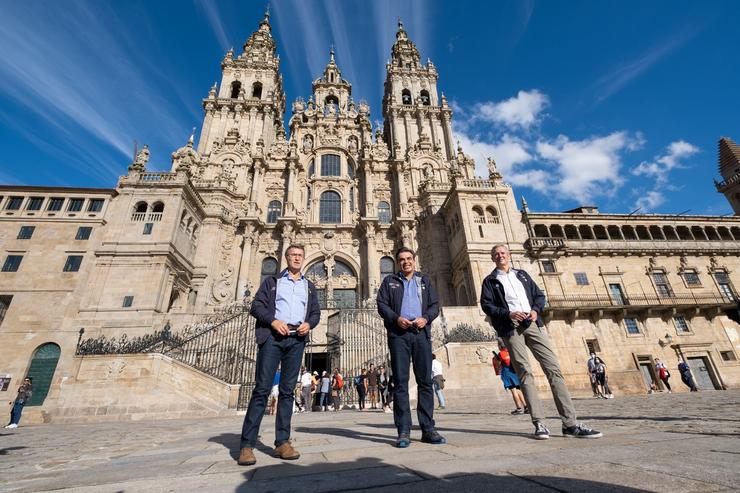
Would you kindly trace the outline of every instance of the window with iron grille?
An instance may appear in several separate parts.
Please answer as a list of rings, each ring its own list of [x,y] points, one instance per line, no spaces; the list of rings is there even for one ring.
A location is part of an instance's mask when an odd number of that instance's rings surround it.
[[[321,176],[340,176],[340,156],[332,154],[321,155]]]
[[[690,329],[688,323],[683,315],[678,315],[673,317],[674,324],[678,333],[690,333]]]
[[[389,224],[391,221],[391,212],[389,202],[381,201],[378,206],[378,217],[379,223],[384,224]]]
[[[668,281],[666,274],[662,272],[653,272],[652,276],[657,292],[660,297],[672,297],[673,295],[672,290]]]
[[[267,219],[267,223],[272,224],[276,223],[278,219],[281,215],[282,209],[282,205],[280,201],[274,200],[268,204]]]
[[[697,286],[701,286],[701,282],[697,272],[692,269],[683,271],[683,276],[687,286],[693,287]]]
[[[9,198],[6,204],[6,210],[16,210],[20,209],[21,206],[23,201],[23,197],[9,197]]]
[[[79,271],[83,257],[84,256],[78,255],[68,255],[67,259],[63,268],[63,272],[75,272]]]
[[[64,198],[51,198],[48,204],[47,210],[50,211],[59,211],[63,208]]]
[[[624,321],[625,326],[628,334],[640,334],[640,331],[637,319],[633,318],[625,318]]]
[[[575,280],[577,285],[589,285],[589,281],[586,273],[574,273]]]
[[[594,354],[600,352],[600,347],[597,339],[587,339],[586,342],[587,347],[589,354],[594,353]]]
[[[88,205],[88,212],[99,212],[102,210],[104,201],[103,199],[91,199]]]
[[[35,229],[35,226],[22,226],[19,231],[17,238],[22,240],[31,239]]]
[[[37,211],[42,209],[41,208],[43,204],[44,198],[42,197],[31,197],[28,202],[27,206],[27,210],[33,211]]]
[[[6,258],[2,268],[2,272],[17,272],[24,256],[20,255],[8,255]]]
[[[542,261],[542,264],[543,272],[548,273],[555,273],[556,271],[555,266],[553,261]]]
[[[394,260],[390,257],[385,256],[380,259],[380,272],[381,282],[388,276],[393,274],[395,269],[395,264]]]
[[[77,231],[77,233],[75,237],[75,240],[88,240],[90,237],[92,229],[92,227],[79,227]]]
[[[13,297],[12,295],[0,295],[0,325],[1,325],[8,310]]]
[[[131,307],[133,306],[134,296],[124,296],[123,301],[122,307]]]
[[[84,199],[80,198],[72,198],[69,202],[67,209],[70,212],[77,212],[81,211],[84,203]]]
[[[320,223],[325,224],[337,224],[341,222],[341,197],[337,192],[331,191],[327,191],[321,194],[319,215]]]

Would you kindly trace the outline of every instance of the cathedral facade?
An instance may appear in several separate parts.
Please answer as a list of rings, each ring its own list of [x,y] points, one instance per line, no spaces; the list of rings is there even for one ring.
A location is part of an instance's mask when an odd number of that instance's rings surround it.
[[[382,105],[383,127],[372,129],[369,105],[356,101],[331,52],[324,72],[313,82],[311,95],[291,103],[287,130],[284,125],[287,107],[276,47],[267,15],[237,55],[230,50],[221,62],[222,76],[203,101],[205,116],[199,136],[172,153],[171,172],[149,172],[146,145],[113,189],[0,186],[0,250],[4,254],[0,285],[0,382],[11,382],[10,391],[26,372],[41,374],[37,405],[65,407],[65,385],[77,376],[76,344],[84,337],[139,336],[167,326],[173,330],[252,295],[264,277],[283,269],[285,249],[293,243],[306,246],[305,274],[318,286],[326,317],[340,310],[359,308],[373,298],[383,278],[394,271],[394,251],[403,245],[418,251],[419,267],[429,274],[438,290],[448,326],[460,323],[486,324],[477,306],[482,280],[494,268],[489,252],[494,243],[508,244],[518,267],[530,271],[549,296],[548,322],[568,379],[576,388],[588,388],[583,366],[590,350],[604,355],[616,385],[624,391],[643,391],[655,377],[650,366],[658,355],[673,362],[686,357],[706,373],[703,385],[718,389],[740,385],[736,307],[740,244],[739,217],[602,214],[593,206],[560,213],[541,213],[517,204],[512,190],[490,159],[487,178],[474,176],[475,162],[453,143],[451,107],[438,87],[439,74],[431,61],[425,62],[400,22],[387,68]],[[720,182],[716,185],[739,213],[740,150],[730,139],[720,140]],[[326,327],[316,335],[316,345],[326,344]]]

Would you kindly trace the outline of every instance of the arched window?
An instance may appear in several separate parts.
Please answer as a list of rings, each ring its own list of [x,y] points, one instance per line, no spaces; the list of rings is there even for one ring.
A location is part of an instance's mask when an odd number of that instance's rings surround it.
[[[534,233],[535,237],[542,238],[546,238],[550,236],[549,230],[548,229],[546,225],[541,224],[537,224],[535,225],[534,226]]]
[[[337,224],[341,222],[341,198],[338,192],[332,191],[327,191],[321,194],[319,215],[320,223],[325,224]]]
[[[562,226],[556,224],[550,226],[550,230],[552,238],[563,238],[565,237]]]
[[[148,209],[148,206],[147,202],[138,202],[135,206],[135,212],[138,213],[146,213]]]
[[[381,283],[387,276],[394,274],[395,270],[395,262],[391,257],[385,256],[380,259],[380,279]]]
[[[430,104],[430,96],[428,91],[423,89],[420,93],[420,97],[422,104],[422,105],[429,106]]]
[[[340,176],[340,156],[333,154],[327,154],[321,156],[321,176]]]
[[[308,267],[304,273],[305,277],[312,281],[316,286],[316,291],[319,303],[322,308],[326,308],[326,280],[327,278],[326,269],[322,258]]]
[[[26,404],[28,406],[35,406],[42,405],[48,393],[61,352],[60,348],[57,344],[51,343],[47,343],[38,347],[34,353],[26,376],[32,378],[32,396]]]
[[[490,223],[499,223],[500,221],[497,211],[494,207],[490,206],[486,208],[486,212],[487,222]]]
[[[381,224],[390,224],[391,220],[391,212],[389,202],[381,201],[378,205],[378,219]]]
[[[231,93],[230,97],[233,99],[238,98],[241,90],[241,82],[237,81],[233,81],[231,85]]]
[[[348,160],[347,165],[347,173],[350,179],[353,179],[355,176],[354,166]]]
[[[268,277],[273,276],[277,274],[278,264],[277,259],[270,257],[266,257],[262,262],[261,271],[261,275],[260,284]]]
[[[345,308],[346,309],[357,308],[357,281],[355,273],[351,266],[341,260],[335,259],[335,264],[332,271],[332,277],[336,279],[332,283],[334,287],[333,293],[334,297],[335,307],[339,309]]]
[[[259,82],[255,82],[252,87],[252,97],[257,99],[261,99],[262,93],[262,84]]]
[[[307,202],[306,206],[307,210],[310,210],[311,208],[312,196],[312,189],[310,185],[307,185],[307,193],[306,198],[307,196]]]
[[[151,213],[159,214],[159,218],[161,219],[161,214],[163,213],[164,207],[164,203],[162,202],[157,202],[153,204]]]
[[[309,164],[307,172],[309,178],[313,178],[315,174],[315,165],[314,160],[311,160],[311,162]]]
[[[269,202],[268,206],[267,219],[267,223],[272,224],[276,223],[278,219],[281,215],[282,210],[282,206],[281,202],[277,200],[272,200],[274,201]]]
[[[474,215],[473,220],[473,222],[477,224],[481,224],[485,223],[485,217],[482,209],[478,206],[474,206],[472,209]]]
[[[339,105],[339,101],[337,97],[333,95],[330,95],[325,98],[325,104],[326,106],[330,105],[334,105],[338,106]]]
[[[412,104],[412,100],[411,93],[409,89],[403,89],[402,92],[402,104],[406,105],[410,105]]]
[[[575,225],[566,225],[564,228],[564,232],[566,236],[567,239],[580,239],[580,237],[578,233],[578,231]]]

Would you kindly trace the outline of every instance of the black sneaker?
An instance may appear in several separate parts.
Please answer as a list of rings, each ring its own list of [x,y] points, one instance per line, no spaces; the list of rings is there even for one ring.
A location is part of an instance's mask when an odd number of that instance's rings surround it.
[[[524,409],[520,408],[516,408],[515,410],[511,411],[511,413],[509,414],[516,415],[521,415],[525,413]]]
[[[591,429],[583,425],[578,425],[574,426],[568,427],[563,427],[562,430],[563,436],[569,437],[584,438],[599,438],[603,436],[601,432]]]
[[[397,439],[396,442],[396,447],[399,448],[406,448],[410,446],[410,438],[408,434],[400,434]]]
[[[550,435],[550,433],[549,429],[544,426],[543,424],[539,422],[535,424],[536,430],[535,428],[534,438],[540,440],[545,440],[549,439]]]
[[[432,429],[433,430],[422,433],[421,441],[425,443],[436,444],[446,444],[446,439],[439,434],[436,430]]]

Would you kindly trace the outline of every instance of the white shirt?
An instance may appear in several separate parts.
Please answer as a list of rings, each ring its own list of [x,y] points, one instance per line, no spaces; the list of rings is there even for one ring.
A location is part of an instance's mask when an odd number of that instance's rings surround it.
[[[531,312],[531,307],[528,300],[524,286],[517,276],[515,269],[510,268],[508,273],[498,269],[495,270],[495,276],[502,284],[504,288],[505,298],[510,312],[517,311],[527,313]]]
[[[302,387],[303,386],[308,386],[312,385],[312,377],[310,372],[305,372],[301,375],[300,379]]]
[[[432,362],[432,378],[443,374],[443,369],[441,364],[438,360],[434,359]]]

